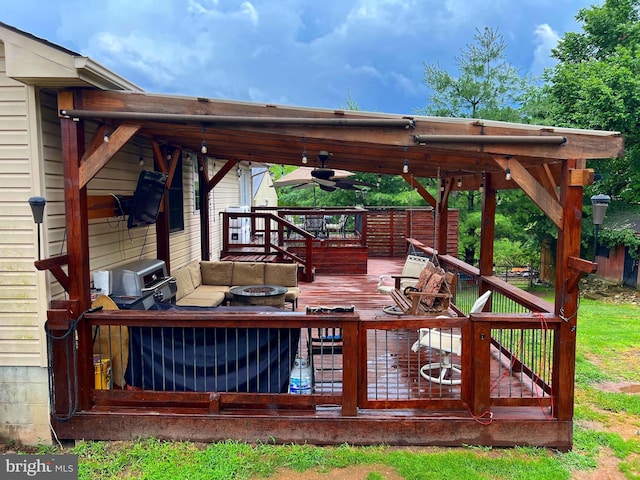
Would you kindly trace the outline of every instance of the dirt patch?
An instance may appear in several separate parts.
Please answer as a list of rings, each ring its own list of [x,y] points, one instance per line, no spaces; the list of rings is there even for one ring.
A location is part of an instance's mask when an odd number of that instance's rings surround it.
[[[403,478],[392,468],[385,465],[371,464],[373,465],[362,465],[336,469],[326,472],[319,472],[316,470],[308,470],[304,472],[298,472],[288,469],[281,469],[274,475],[268,478],[276,480],[294,480],[298,479],[311,480],[341,480],[345,479],[352,480],[366,480],[371,475],[377,475],[372,478],[378,478],[386,480],[402,480]]]
[[[619,461],[609,449],[603,449],[598,460],[598,464],[597,469],[576,471],[572,475],[572,480],[626,480],[627,478],[619,469]]]

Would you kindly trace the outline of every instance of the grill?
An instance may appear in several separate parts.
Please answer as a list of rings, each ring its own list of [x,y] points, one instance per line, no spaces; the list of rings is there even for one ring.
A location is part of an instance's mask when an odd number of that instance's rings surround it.
[[[165,262],[157,259],[143,259],[124,265],[120,268],[112,270],[110,274],[111,292],[111,297],[120,309],[129,309],[146,310],[152,307],[156,301],[174,302],[177,289],[176,278],[167,275]]]

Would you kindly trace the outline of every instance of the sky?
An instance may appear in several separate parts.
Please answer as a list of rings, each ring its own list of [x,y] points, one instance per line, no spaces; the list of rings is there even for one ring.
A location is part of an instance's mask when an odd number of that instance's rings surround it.
[[[602,4],[604,0],[49,0],[0,0],[0,21],[93,59],[149,92],[331,109],[345,109],[351,100],[360,110],[386,113],[413,114],[427,106],[429,91],[423,81],[425,64],[438,65],[456,77],[458,73],[455,60],[466,46],[473,43],[476,29],[493,28],[503,35],[507,47],[506,58],[522,75],[529,74],[539,77],[544,68],[554,65],[549,53],[566,31],[581,31],[575,17],[581,8]]]

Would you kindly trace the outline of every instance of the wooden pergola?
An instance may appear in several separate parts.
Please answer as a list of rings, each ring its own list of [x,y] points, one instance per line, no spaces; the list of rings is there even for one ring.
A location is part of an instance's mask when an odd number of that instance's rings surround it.
[[[52,303],[48,319],[61,330],[90,306],[88,222],[90,218],[114,216],[115,206],[109,198],[90,198],[86,184],[134,137],[143,137],[152,143],[156,168],[169,174],[170,183],[179,151],[195,152],[201,161],[205,191],[209,193],[238,162],[257,162],[299,166],[303,150],[313,159],[316,151],[330,152],[329,168],[403,176],[437,211],[437,244],[432,246],[445,262],[447,258],[447,202],[453,191],[483,189],[480,263],[477,271],[456,263],[479,277],[481,291],[492,281],[496,191],[521,188],[558,228],[555,304],[546,314],[555,321],[553,384],[563,384],[553,392],[554,426],[550,444],[567,448],[571,444],[578,295],[577,284],[583,273],[595,271],[596,265],[579,258],[583,188],[593,182],[594,172],[586,167],[587,160],[620,157],[623,153],[623,140],[619,133],[511,124],[483,120],[406,116],[262,105],[206,99],[78,89],[59,93],[58,104],[62,135],[65,187],[65,207],[68,244],[66,256],[36,262],[40,269],[50,269],[68,293],[69,301]],[[342,416],[331,420],[333,430],[342,421],[346,430],[366,431],[365,420],[358,417],[356,366],[345,375],[345,397]],[[90,411],[97,400],[87,384],[92,376],[89,362],[79,363],[79,411]],[[68,436],[86,434],[101,415],[94,414],[55,425]],[[145,312],[87,314],[96,321],[134,323],[152,319]],[[463,391],[463,401],[472,411],[480,413],[489,407],[481,403],[483,385],[473,383]],[[170,262],[167,219],[162,214],[157,224],[158,257]],[[206,161],[199,152],[203,141],[207,142],[208,156],[227,161],[221,172],[208,179]],[[91,326],[78,324],[79,356],[90,358]],[[305,441],[301,417],[279,421],[278,432],[297,424],[288,441]],[[61,373],[56,379],[58,409],[65,410],[70,400],[61,395],[65,378]],[[440,182],[439,197],[435,199],[417,180],[426,178]],[[85,150],[85,121],[95,122],[99,127]],[[280,321],[309,322],[295,313],[273,317],[274,326]],[[402,439],[403,418],[393,424],[399,442],[411,443],[410,436]],[[472,330],[465,330],[476,349],[485,330],[478,329],[476,338]],[[344,324],[347,334],[358,331],[350,317]],[[209,233],[205,201],[201,231]],[[370,427],[394,420],[369,417]],[[323,422],[315,419],[305,426],[322,429]],[[54,364],[65,356],[62,347],[54,355]],[[172,415],[172,432],[179,431],[179,421]],[[456,444],[456,439],[446,442],[447,431],[442,431],[442,444]],[[106,130],[111,131],[109,143],[101,141]],[[170,316],[160,316],[162,324],[171,324]],[[247,324],[251,318],[237,317],[235,321]],[[246,432],[246,426],[236,430],[241,439]],[[407,319],[412,328],[422,319]],[[199,320],[210,323],[217,317],[209,316]],[[465,355],[468,362],[473,360],[470,349]],[[359,352],[355,337],[350,345]],[[322,438],[330,444],[331,433]],[[487,437],[486,443],[501,444]],[[371,433],[372,444],[379,437]],[[341,322],[328,316],[326,321]],[[168,402],[167,392],[160,396]],[[68,274],[60,267],[68,265]],[[174,157],[167,161],[167,151]]]

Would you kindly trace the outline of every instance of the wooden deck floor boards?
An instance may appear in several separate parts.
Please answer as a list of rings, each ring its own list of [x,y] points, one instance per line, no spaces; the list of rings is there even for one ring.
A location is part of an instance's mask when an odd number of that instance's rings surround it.
[[[461,399],[461,385],[441,385],[427,380],[419,374],[420,367],[427,363],[439,361],[439,352],[423,348],[418,353],[411,351],[410,347],[417,338],[417,332],[404,330],[389,331],[369,330],[367,339],[368,359],[368,398],[375,400],[395,400],[429,398],[446,399]],[[381,274],[398,274],[402,269],[404,258],[369,258],[367,275],[317,275],[314,282],[300,284],[299,310],[303,311],[308,306],[354,306],[361,319],[368,320],[384,314],[381,308],[394,302],[388,295],[379,294],[375,291]],[[341,389],[341,356],[323,355],[316,363],[316,393],[339,393]],[[531,388],[505,370],[504,362],[494,358],[491,367],[491,386],[494,396],[502,396],[506,390],[517,391],[526,396],[533,396]],[[459,357],[453,356],[454,363],[460,363]]]

